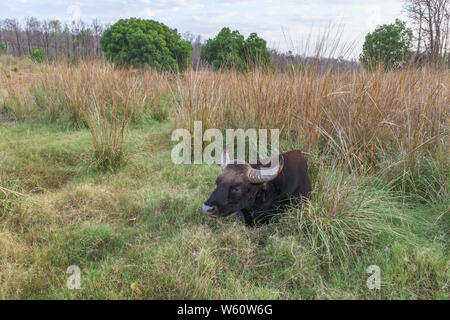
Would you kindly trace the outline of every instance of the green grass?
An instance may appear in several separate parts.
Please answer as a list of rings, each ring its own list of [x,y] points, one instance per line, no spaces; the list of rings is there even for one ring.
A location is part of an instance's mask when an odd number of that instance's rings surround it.
[[[207,217],[200,212],[201,205],[213,188],[221,167],[204,165],[174,165],[171,161],[170,123],[149,121],[131,127],[125,139],[126,164],[115,172],[100,172],[93,164],[93,145],[88,129],[72,129],[56,124],[0,124],[0,160],[1,186],[10,191],[0,192],[0,298],[47,299],[219,299],[449,299],[448,206],[443,195],[420,202],[400,194],[397,189],[383,183],[382,177],[359,177],[346,175],[344,170],[331,167],[322,168],[316,160],[310,159],[314,190],[313,201],[300,209],[293,208],[278,222],[255,229],[233,224],[233,218],[218,220]],[[366,286],[368,265],[377,265],[381,268],[382,290],[369,290]],[[81,290],[70,290],[65,286],[69,275],[65,272],[70,265],[78,265],[81,270]],[[137,284],[138,290],[130,289],[133,283]]]

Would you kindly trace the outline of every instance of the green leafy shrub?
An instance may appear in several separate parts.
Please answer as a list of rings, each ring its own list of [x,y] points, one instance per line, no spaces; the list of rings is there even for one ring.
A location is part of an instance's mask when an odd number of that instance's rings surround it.
[[[38,48],[32,47],[31,50],[29,57],[34,61],[38,63],[41,63],[45,61],[46,59],[46,55],[43,49],[42,48]]]
[[[244,70],[251,69],[259,67],[265,69],[271,69],[270,53],[266,46],[266,41],[263,39],[258,37],[256,33],[251,33],[246,40],[237,30],[233,31],[225,27],[219,33],[214,39],[209,39],[203,47],[202,47],[200,55],[201,59],[213,64],[213,65],[216,70],[220,68]]]
[[[143,67],[148,66],[160,70],[164,70],[176,72],[188,69],[191,65],[191,58],[192,47],[190,43],[182,40],[176,29],[171,29],[165,25],[156,21],[133,18],[120,20],[105,31],[101,39],[101,46],[107,58],[112,61],[121,65],[130,65],[138,67]]]
[[[4,44],[0,42],[0,55],[4,54],[6,51],[5,45]]]
[[[405,23],[398,19],[397,18],[394,24],[385,24],[376,28],[373,32],[366,35],[364,44],[363,45],[363,51],[360,56],[361,63],[368,69],[373,69],[380,65],[386,68],[397,68],[405,65],[411,56],[410,47],[411,49],[412,31],[408,28],[407,28]]]

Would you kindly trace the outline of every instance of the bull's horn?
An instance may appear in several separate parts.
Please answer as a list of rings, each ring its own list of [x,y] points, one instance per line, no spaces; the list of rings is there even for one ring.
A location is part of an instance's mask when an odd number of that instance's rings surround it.
[[[280,156],[278,165],[272,168],[264,169],[265,168],[257,169],[251,168],[248,172],[248,178],[250,183],[261,183],[268,182],[276,178],[281,171],[282,171],[284,164],[284,158],[281,154]]]
[[[230,164],[230,159],[229,155],[227,151],[227,148],[224,148],[221,159],[221,165],[223,171],[229,162]]]

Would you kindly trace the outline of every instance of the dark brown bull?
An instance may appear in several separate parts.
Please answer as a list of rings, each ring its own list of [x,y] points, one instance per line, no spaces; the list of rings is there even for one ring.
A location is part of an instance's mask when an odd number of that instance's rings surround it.
[[[309,179],[307,162],[299,150],[295,150],[280,154],[278,164],[273,166],[271,161],[263,161],[256,164],[249,164],[239,160],[230,161],[225,149],[222,158],[222,172],[216,180],[216,187],[207,201],[203,204],[202,209],[205,214],[216,217],[224,217],[237,212],[237,220],[244,220],[247,225],[251,226],[269,221],[285,204],[289,204],[292,199],[308,199],[311,191],[311,184]]]

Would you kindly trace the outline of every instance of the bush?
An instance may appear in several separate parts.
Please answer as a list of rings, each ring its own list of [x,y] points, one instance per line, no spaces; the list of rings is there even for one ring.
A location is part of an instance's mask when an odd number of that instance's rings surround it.
[[[4,54],[6,51],[5,45],[4,44],[0,42],[0,55]]]
[[[373,33],[369,33],[366,35],[362,53],[360,56],[361,63],[368,69],[373,69],[380,65],[386,68],[397,68],[405,65],[411,56],[410,47],[411,49],[412,31],[406,27],[405,23],[397,19],[394,24],[386,24],[376,28]]]
[[[46,59],[46,55],[43,49],[42,48],[38,48],[32,47],[31,50],[29,57],[34,61],[38,63],[41,63],[45,61]]]
[[[105,31],[101,39],[101,46],[107,58],[112,61],[121,65],[130,65],[138,67],[143,67],[148,66],[160,70],[164,70],[176,72],[188,69],[191,65],[191,58],[192,47],[190,43],[182,40],[176,29],[171,29],[165,25],[156,21],[133,18],[120,20]]]
[[[251,69],[259,67],[266,69],[271,68],[270,53],[266,46],[266,41],[263,39],[258,37],[256,33],[251,33],[249,37],[246,39],[236,30],[232,32],[229,28],[223,28],[214,39],[209,39],[203,47],[202,47],[200,55],[201,59],[213,64],[215,69],[223,68],[228,69],[234,68],[240,70]]]

